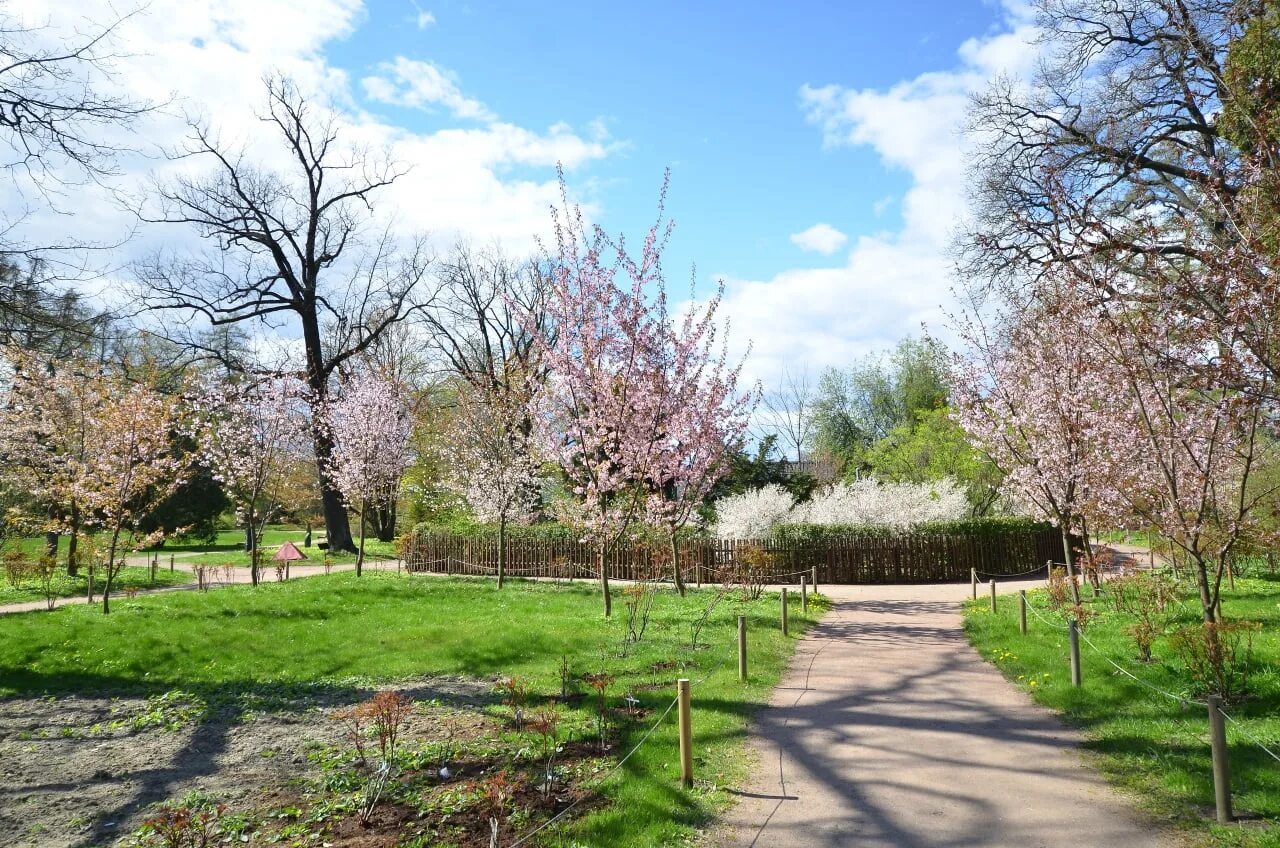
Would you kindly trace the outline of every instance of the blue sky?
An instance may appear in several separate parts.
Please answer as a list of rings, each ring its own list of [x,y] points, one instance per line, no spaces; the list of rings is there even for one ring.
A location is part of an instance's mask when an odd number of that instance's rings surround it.
[[[619,147],[617,153],[572,175],[575,189],[599,205],[601,222],[611,229],[635,232],[649,221],[663,168],[673,169],[671,208],[680,228],[673,248],[672,277],[696,261],[702,272],[750,278],[768,277],[789,268],[821,265],[821,255],[800,251],[787,237],[821,221],[851,235],[900,225],[897,200],[911,179],[901,168],[888,167],[867,147],[824,149],[822,132],[806,119],[797,94],[803,84],[882,89],[924,72],[953,69],[959,44],[1000,26],[1002,11],[985,2],[837,3],[652,3],[640,11],[606,3],[444,2],[381,0],[369,5],[355,34],[327,49],[333,63],[357,73],[371,72],[391,54],[430,62],[453,71],[461,88],[505,119],[530,128],[562,121],[579,128],[601,120]],[[451,114],[373,105],[390,120],[427,132],[454,123]],[[435,21],[419,29],[418,13],[428,11]]]
[[[52,242],[69,229],[104,243],[124,242],[117,266],[160,249],[176,253],[198,245],[193,233],[138,225],[121,192],[145,204],[148,184],[199,168],[199,162],[165,160],[187,132],[184,116],[197,115],[264,169],[288,166],[254,115],[264,107],[262,76],[284,73],[337,121],[344,139],[413,166],[410,174],[385,192],[378,210],[402,233],[430,232],[442,250],[459,237],[525,255],[548,230],[550,205],[557,199],[556,163],[564,163],[572,193],[604,227],[638,238],[651,221],[664,167],[674,175],[667,209],[679,224],[665,264],[674,297],[682,294],[695,261],[701,297],[722,277],[735,352],[752,351],[745,372],[769,385],[786,372],[841,366],[927,326],[942,334],[951,283],[947,245],[964,212],[964,141],[959,131],[968,97],[997,73],[1025,73],[1035,57],[1034,29],[1023,0],[891,3],[685,4],[534,3],[487,0],[152,0],[117,30],[114,84],[128,96],[166,103],[121,143],[139,148],[110,187],[81,186],[57,214],[23,209],[12,193],[0,206]],[[91,21],[111,20],[112,0],[49,5],[47,0],[10,0],[11,12],[43,24],[52,43]]]

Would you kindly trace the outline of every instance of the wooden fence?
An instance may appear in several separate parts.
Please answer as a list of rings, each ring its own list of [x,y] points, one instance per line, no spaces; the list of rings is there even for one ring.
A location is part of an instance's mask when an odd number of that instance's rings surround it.
[[[997,535],[912,534],[880,538],[856,537],[801,543],[754,540],[701,539],[681,542],[679,555],[687,583],[715,582],[749,562],[771,575],[765,582],[798,582],[798,573],[817,567],[819,583],[870,584],[947,582],[969,580],[971,568],[988,578],[1028,573],[1061,556],[1061,541],[1056,529],[1037,529]],[[497,540],[433,533],[415,533],[404,542],[403,554],[408,570],[449,574],[494,575],[498,566]],[[506,572],[511,576],[562,578],[598,577],[595,547],[575,540],[508,539]],[[609,553],[608,570],[611,579],[632,579],[670,573],[670,554],[665,545],[623,544]]]

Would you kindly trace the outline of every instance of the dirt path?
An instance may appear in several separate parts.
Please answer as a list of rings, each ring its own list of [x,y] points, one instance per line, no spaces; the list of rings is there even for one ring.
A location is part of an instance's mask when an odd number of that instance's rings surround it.
[[[969,646],[961,628],[959,605],[969,586],[947,586],[823,587],[838,603],[803,641],[769,708],[759,716],[751,741],[760,765],[712,841],[721,846],[907,848],[922,846],[1049,848],[1089,846],[1166,847],[1179,841],[1146,819],[1083,762],[1079,736],[1009,683]],[[1043,584],[1036,581],[1004,583],[1002,592]]]
[[[212,588],[233,584],[247,584],[251,582],[250,568],[246,567],[235,567],[230,571],[229,580],[223,572],[210,579]],[[44,599],[4,605],[0,605],[0,615],[48,609]],[[141,596],[179,591],[191,591],[199,588],[193,575],[191,582],[162,588],[141,590],[135,596]],[[326,573],[323,565],[295,565],[290,568],[290,579],[309,577]],[[364,570],[397,570],[398,564],[397,560],[378,560],[364,562]],[[55,607],[86,603],[86,598],[82,596],[55,599]],[[277,578],[273,566],[260,569],[259,582],[276,582]],[[354,563],[332,565],[330,572],[354,571]],[[118,589],[112,593],[113,603],[120,599],[127,599]],[[101,605],[101,594],[97,593],[94,603]],[[189,571],[189,567],[178,566]]]

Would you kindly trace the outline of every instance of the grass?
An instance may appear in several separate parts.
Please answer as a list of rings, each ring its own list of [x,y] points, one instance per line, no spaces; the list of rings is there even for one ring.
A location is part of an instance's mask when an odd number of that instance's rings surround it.
[[[711,599],[710,591],[691,591],[686,599],[664,591],[657,598],[646,638],[622,655],[626,613],[622,587],[616,587],[614,618],[605,620],[595,586],[514,581],[501,593],[487,580],[345,573],[256,587],[234,586],[207,593],[183,593],[118,601],[111,616],[77,606],[46,613],[0,617],[0,696],[81,694],[126,691],[158,693],[177,688],[235,709],[288,702],[301,687],[349,687],[352,681],[377,682],[431,675],[459,675],[481,679],[515,675],[531,682],[536,697],[560,692],[560,661],[567,656],[575,674],[606,672],[616,678],[610,697],[635,696],[652,717],[661,714],[674,697],[676,677],[693,678],[696,788],[686,793],[678,788],[677,731],[673,712],[624,766],[601,785],[610,803],[547,831],[543,845],[663,846],[686,842],[731,799],[723,789],[745,776],[743,740],[750,713],[765,703],[800,634],[816,619],[819,603],[805,616],[793,597],[792,636],[782,637],[777,619],[777,596],[721,603],[712,613],[699,641],[710,647],[690,650],[689,627]],[[752,679],[745,686],[736,680],[735,616],[749,617]],[[649,720],[622,727],[618,750],[628,751],[648,728]]]
[[[1083,640],[1081,646],[1082,688],[1069,686],[1067,634],[1030,615],[1028,636],[1018,634],[1016,598],[1003,598],[994,616],[986,600],[968,603],[964,624],[972,644],[1010,680],[1027,690],[1036,701],[1061,712],[1069,722],[1083,729],[1099,766],[1111,780],[1131,790],[1152,813],[1179,825],[1205,844],[1259,848],[1280,846],[1280,765],[1228,723],[1229,756],[1235,811],[1244,820],[1225,827],[1213,822],[1214,797],[1205,707],[1161,696],[1118,671]],[[1250,698],[1226,709],[1253,736],[1280,753],[1280,577],[1237,579],[1235,592],[1224,591],[1223,609],[1227,618],[1257,621],[1262,627],[1254,639]],[[1136,646],[1124,630],[1134,619],[1115,612],[1105,596],[1093,601],[1085,590],[1085,604],[1092,614],[1083,633],[1099,652],[1153,686],[1178,695],[1196,696],[1190,676],[1170,647],[1167,634],[1178,627],[1201,621],[1196,599],[1172,608],[1164,635],[1155,642],[1153,663],[1138,663]],[[1032,608],[1056,623],[1065,620],[1049,609],[1045,591],[1027,593]]]
[[[202,562],[220,565],[247,567],[251,564],[250,558],[243,548],[245,535],[243,530],[219,531],[213,542],[183,541],[171,540],[161,548],[149,549],[145,553],[158,553],[163,560],[170,554],[174,555],[178,563]],[[324,541],[325,535],[323,529],[313,533],[313,547],[307,549],[302,546],[306,530],[282,526],[270,526],[263,533],[263,567],[270,568],[275,549],[287,541],[293,541],[314,563],[323,563],[324,552],[315,545]],[[365,538],[366,559],[395,558],[395,542],[382,542],[374,538]],[[330,554],[330,559],[334,564],[355,563],[356,554],[344,551]]]
[[[115,579],[113,593],[122,595],[127,587],[145,589],[178,585],[191,582],[193,578],[189,570],[183,569],[171,573],[163,566],[157,570],[154,581],[152,581],[149,567],[123,567]],[[0,587],[0,605],[45,600],[46,596],[38,580],[34,578],[27,578],[19,581],[17,585],[7,580]],[[53,595],[58,598],[73,597],[84,597],[87,593],[87,570],[82,568],[76,577],[69,577],[61,570],[54,579],[50,588]],[[95,580],[95,596],[100,598],[102,587],[102,577],[100,573]]]

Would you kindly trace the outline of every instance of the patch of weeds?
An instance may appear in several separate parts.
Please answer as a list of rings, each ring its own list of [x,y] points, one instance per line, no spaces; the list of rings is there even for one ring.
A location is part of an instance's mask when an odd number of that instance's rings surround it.
[[[196,694],[180,690],[171,690],[160,694],[149,696],[141,712],[130,717],[113,720],[108,726],[114,729],[125,728],[136,731],[152,728],[161,728],[167,731],[173,732],[208,715],[209,707],[205,700]],[[123,708],[115,707],[112,712],[117,715]]]

